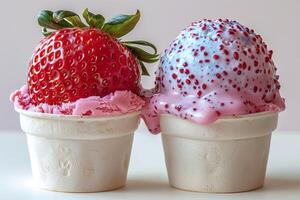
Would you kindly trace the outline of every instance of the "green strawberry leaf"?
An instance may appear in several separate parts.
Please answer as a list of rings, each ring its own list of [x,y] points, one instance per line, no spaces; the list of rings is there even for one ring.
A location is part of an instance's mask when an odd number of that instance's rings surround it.
[[[53,15],[54,20],[58,23],[66,21],[70,26],[67,27],[78,27],[82,28],[87,26],[83,23],[82,22],[79,16],[75,13],[71,11],[61,10],[54,12]]]
[[[135,56],[138,60],[140,64],[142,71],[142,75],[150,76],[143,62],[149,63],[153,63],[157,61],[159,59],[159,55],[155,53],[156,54],[152,54],[145,51],[137,47],[126,45],[126,46]]]
[[[48,28],[52,29],[57,30],[61,28],[60,25],[59,25],[54,21],[53,16],[53,12],[48,10],[43,10],[39,12],[37,22],[38,20],[38,24],[42,27]]]
[[[149,76],[149,74],[143,62],[149,63],[153,63],[159,60],[159,54],[157,54],[157,50],[155,46],[151,43],[146,41],[140,40],[137,41],[122,41],[121,43],[127,47],[135,56],[138,60],[140,64],[142,72],[142,75],[146,75]],[[151,53],[147,52],[144,50],[138,47],[136,47],[137,45],[140,46],[147,47],[149,47],[155,52]]]
[[[141,67],[142,71],[142,75],[146,76],[150,76],[150,75],[147,70],[147,69],[142,61],[139,61],[139,63]]]
[[[110,35],[114,37],[119,38],[125,35],[134,29],[140,18],[140,13],[138,9],[137,12],[133,15],[119,15],[115,17],[114,17],[104,24],[102,30],[110,34]]]
[[[86,23],[90,25],[90,27],[94,27],[100,29],[102,28],[104,23],[105,19],[102,15],[98,14],[96,14],[96,15],[88,11],[88,9],[86,8],[83,13],[83,16],[86,22]]]
[[[47,28],[43,27],[42,30],[42,34],[47,37],[48,36],[52,34],[53,32],[48,31]]]
[[[152,48],[154,50],[154,54],[157,54],[157,50],[154,44],[151,43],[146,41],[140,40],[136,40],[138,41],[122,41],[122,43],[129,46],[134,45],[139,45]]]
[[[129,50],[136,56],[138,60],[149,63],[153,63],[157,61],[158,61],[159,57],[159,55],[154,53],[154,54],[149,53],[137,47],[126,45]]]

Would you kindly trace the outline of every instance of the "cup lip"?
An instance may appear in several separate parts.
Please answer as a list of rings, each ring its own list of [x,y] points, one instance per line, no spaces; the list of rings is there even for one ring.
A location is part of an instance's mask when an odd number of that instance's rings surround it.
[[[230,121],[248,120],[255,119],[264,118],[278,115],[279,112],[265,111],[263,112],[253,113],[249,114],[235,115],[231,115],[223,116],[218,119],[214,122],[213,123],[223,122]],[[167,117],[175,117],[180,118],[171,114],[166,113],[162,113],[161,115]],[[188,119],[183,119],[181,118],[182,120],[193,121]]]
[[[183,119],[178,117],[174,115],[166,114],[163,115],[160,122],[162,122],[162,120],[166,120],[166,124],[161,124],[162,128],[162,135],[167,135],[171,136],[184,138],[189,139],[197,139],[211,141],[238,140],[264,136],[269,135],[274,131],[277,125],[278,112],[259,112],[261,113],[256,113],[244,115],[230,116],[222,117],[213,122],[209,124],[203,124],[203,125],[188,119]],[[173,124],[182,123],[180,127],[175,129],[168,125],[172,121]]]
[[[37,112],[31,111],[26,110],[15,107],[15,111],[19,113],[22,115],[29,117],[46,119],[59,120],[81,121],[83,120],[86,121],[99,121],[116,120],[126,118],[133,117],[137,116],[141,114],[141,111],[136,111],[124,114],[117,115],[111,116],[90,116],[72,115],[54,114]]]

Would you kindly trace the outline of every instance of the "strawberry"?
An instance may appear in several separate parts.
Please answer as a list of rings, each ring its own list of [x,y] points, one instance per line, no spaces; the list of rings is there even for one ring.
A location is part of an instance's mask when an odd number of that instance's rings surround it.
[[[58,105],[68,102],[73,102],[81,98],[85,98],[91,96],[105,96],[116,91],[125,90],[131,91],[136,94],[139,94],[141,89],[140,82],[140,68],[142,68],[143,74],[148,75],[143,62],[153,62],[157,61],[158,57],[155,46],[148,42],[144,41],[134,41],[120,42],[119,38],[123,36],[132,30],[140,18],[139,10],[135,15],[120,15],[104,23],[105,19],[102,15],[96,15],[85,9],[83,16],[89,26],[86,26],[80,19],[78,15],[70,11],[59,11],[53,12],[45,10],[40,13],[38,19],[39,25],[43,27],[43,33],[46,37],[41,41],[35,50],[29,62],[29,67],[27,84],[30,97],[35,105],[42,103],[46,103],[50,105]],[[149,47],[155,50],[153,54],[147,52],[137,47],[137,45]],[[53,32],[49,32],[48,29],[53,29]]]

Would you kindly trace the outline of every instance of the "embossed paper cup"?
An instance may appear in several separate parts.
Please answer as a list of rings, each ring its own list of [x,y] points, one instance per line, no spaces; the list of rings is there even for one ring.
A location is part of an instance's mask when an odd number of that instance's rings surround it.
[[[220,119],[209,125],[200,125],[190,121],[181,119],[171,115],[165,114],[161,115],[161,123],[162,137],[169,180],[170,185],[176,188],[189,191],[222,193],[229,192],[239,192],[252,190],[262,187],[264,183],[266,168],[268,158],[271,134],[277,125],[278,113],[262,113],[235,117],[229,117]]]
[[[49,190],[68,192],[94,192],[112,190],[124,186],[126,182],[129,161],[134,133],[139,123],[141,113],[137,112],[114,117],[81,117],[62,115],[58,115],[30,112],[22,110],[17,110],[20,114],[21,129],[26,133],[30,157],[33,176],[39,187]]]

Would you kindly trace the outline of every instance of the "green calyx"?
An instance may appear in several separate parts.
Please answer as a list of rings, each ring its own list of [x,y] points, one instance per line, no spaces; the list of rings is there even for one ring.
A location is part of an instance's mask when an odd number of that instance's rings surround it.
[[[107,33],[113,37],[118,38],[122,44],[124,45],[135,55],[139,62],[142,70],[142,75],[149,75],[144,63],[153,63],[159,60],[159,55],[156,48],[152,43],[145,41],[141,40],[135,41],[121,41],[120,38],[132,31],[138,22],[140,18],[140,14],[139,10],[133,15],[118,15],[107,21],[105,19],[102,15],[98,14],[93,14],[86,8],[82,15],[86,23],[82,22],[80,17],[75,13],[71,11],[61,10],[53,12],[48,10],[42,10],[38,15],[38,23],[42,28],[42,32],[44,36],[47,36],[59,29],[76,27],[79,28],[84,28],[88,27],[95,28]],[[141,48],[142,47],[151,48],[154,52],[150,53]],[[48,30],[51,29],[51,31]]]

